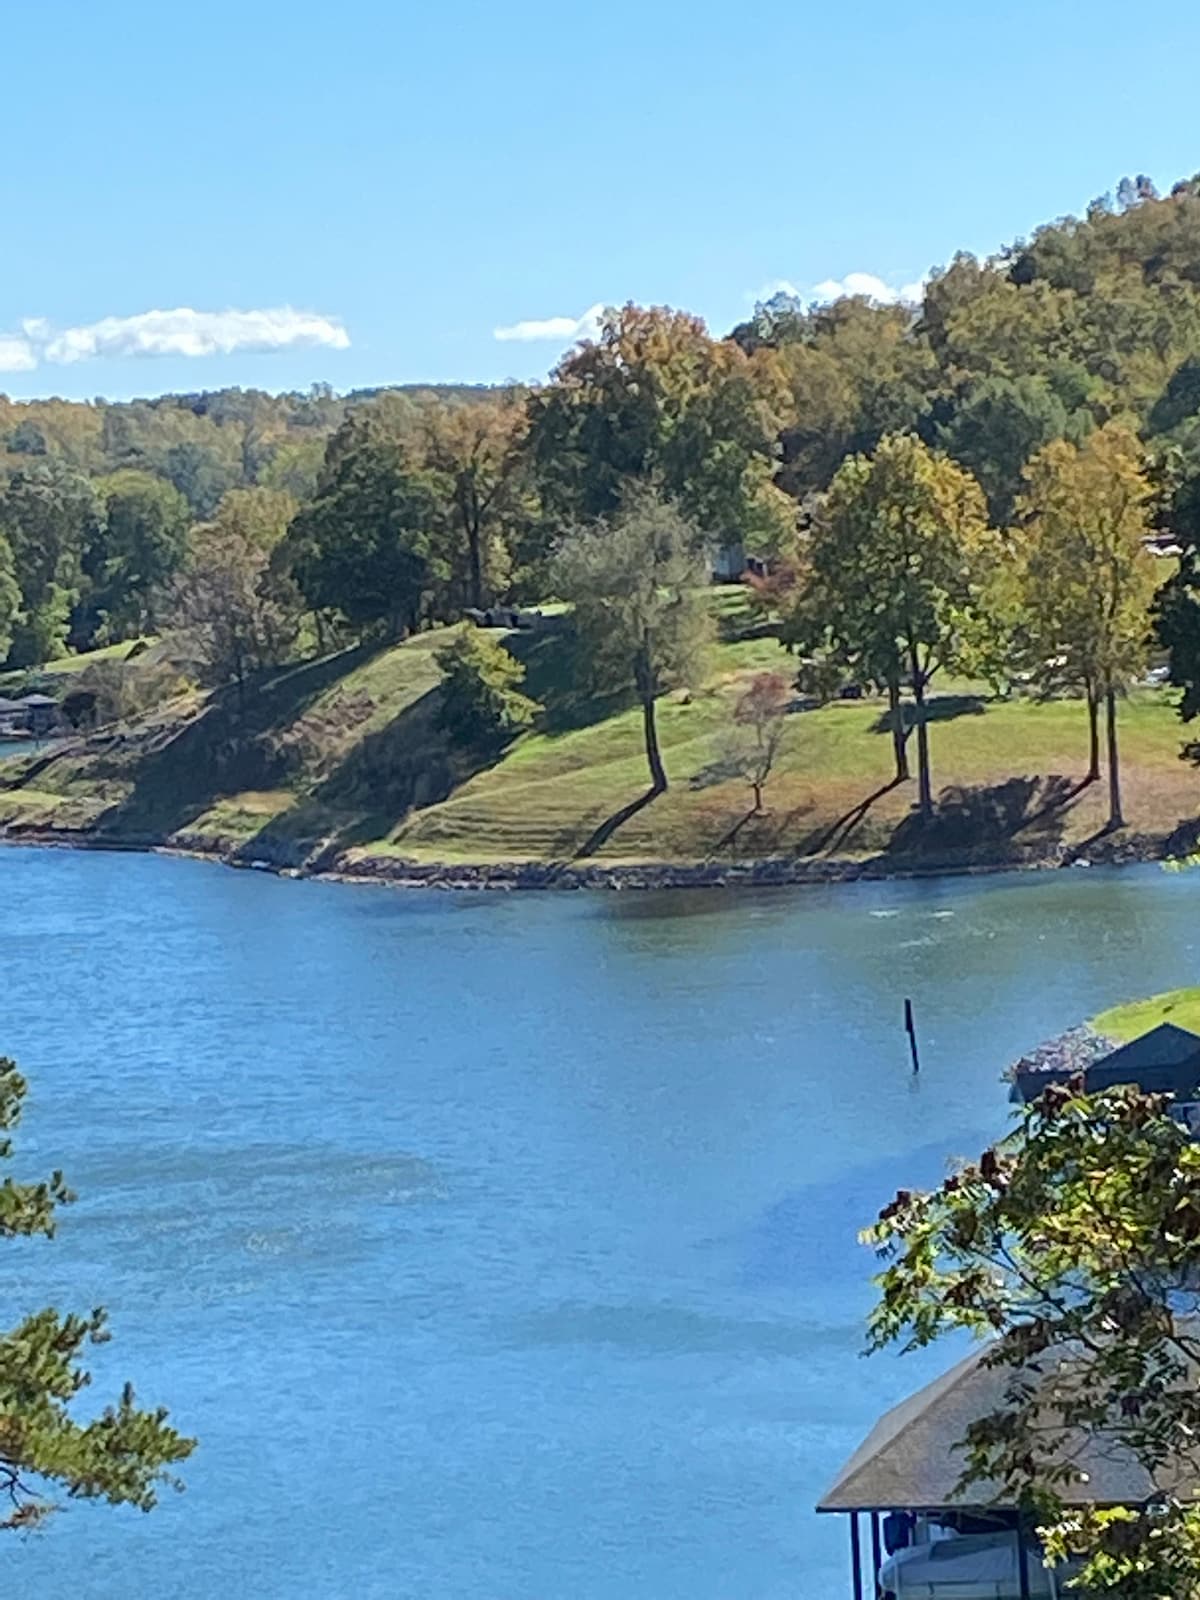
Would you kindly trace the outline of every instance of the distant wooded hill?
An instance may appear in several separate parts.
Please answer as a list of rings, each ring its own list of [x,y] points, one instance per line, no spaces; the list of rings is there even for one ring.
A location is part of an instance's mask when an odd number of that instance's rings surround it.
[[[0,479],[44,457],[57,457],[92,478],[131,468],[150,471],[170,482],[183,494],[196,518],[208,517],[229,489],[256,485],[286,489],[302,500],[311,491],[327,440],[353,408],[390,393],[419,405],[467,406],[496,392],[485,385],[449,384],[380,385],[337,396],[329,386],[316,384],[306,392],[278,394],[236,387],[119,402],[46,399],[16,402],[0,394]]]

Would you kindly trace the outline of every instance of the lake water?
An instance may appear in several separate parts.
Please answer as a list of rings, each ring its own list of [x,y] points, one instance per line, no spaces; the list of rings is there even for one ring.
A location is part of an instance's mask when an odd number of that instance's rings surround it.
[[[183,1493],[151,1515],[74,1504],[41,1535],[4,1544],[7,1590],[54,1600],[400,1597],[477,1600],[835,1600],[847,1594],[844,1523],[813,1516],[811,1506],[877,1413],[951,1359],[859,1358],[872,1264],[854,1236],[899,1185],[936,1179],[948,1154],[977,1152],[1009,1116],[999,1071],[1021,1049],[1118,998],[1196,980],[1200,874],[1096,871],[748,894],[443,896],[303,883],[160,858],[8,849],[0,853],[2,1048],[31,1076],[34,1097],[18,1147],[26,1176],[61,1164],[81,1194],[54,1242],[2,1247],[0,1326],[42,1303],[109,1306],[116,1339],[95,1354],[98,1400],[126,1375],[202,1439]],[[924,1071],[913,1083],[900,1019],[906,994],[916,1005]]]

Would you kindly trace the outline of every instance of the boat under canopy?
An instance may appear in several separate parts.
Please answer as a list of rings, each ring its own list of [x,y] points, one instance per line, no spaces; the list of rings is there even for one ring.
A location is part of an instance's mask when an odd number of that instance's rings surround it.
[[[1045,1571],[1032,1532],[1015,1504],[1006,1503],[999,1486],[981,1482],[958,1494],[963,1462],[959,1446],[972,1422],[1002,1407],[1012,1368],[988,1364],[989,1345],[982,1345],[946,1373],[886,1413],[854,1453],[816,1509],[819,1513],[847,1515],[850,1527],[852,1593],[855,1600],[886,1594],[906,1600],[1046,1600],[1066,1583]],[[1169,1492],[1186,1499],[1200,1498],[1194,1481],[1155,1482],[1130,1450],[1114,1439],[1082,1437],[1070,1441],[1068,1457],[1076,1471],[1075,1479],[1058,1490],[1065,1504],[1084,1506],[1144,1505]],[[1057,1364],[1043,1362],[1036,1383],[1061,1383],[1070,1361],[1065,1357]],[[868,1519],[869,1555],[865,1548],[863,1518]]]

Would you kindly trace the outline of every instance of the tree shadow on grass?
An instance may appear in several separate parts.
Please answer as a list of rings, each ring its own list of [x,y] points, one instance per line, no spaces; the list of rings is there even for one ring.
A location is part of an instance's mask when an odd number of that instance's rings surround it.
[[[980,716],[986,711],[987,702],[984,697],[976,694],[949,694],[933,696],[925,702],[923,718],[917,715],[917,707],[907,703],[900,707],[906,731],[912,731],[922,719],[927,725],[955,720],[961,716]],[[882,711],[878,717],[871,725],[871,731],[880,734],[892,732],[892,714],[889,708]]]
[[[1041,850],[1060,841],[1070,809],[1089,784],[1088,780],[1076,780],[1057,774],[1045,777],[1017,776],[993,785],[946,787],[939,796],[934,816],[926,821],[915,810],[897,826],[884,852],[891,857],[935,857],[942,859],[977,854],[997,863],[1014,859],[1034,848]]]
[[[652,787],[603,821],[575,852],[575,859],[586,859],[598,853],[620,828],[634,816],[655,800],[660,792]]]
[[[316,699],[363,664],[382,647],[368,644],[315,661],[259,674],[247,683],[244,697],[231,685],[215,691],[199,713],[175,723],[151,720],[132,730],[119,729],[87,741],[89,779],[133,780],[131,790],[97,819],[98,831],[164,838],[186,827],[225,795],[279,787],[290,777],[295,755],[276,735],[303,715]]]
[[[796,847],[795,853],[799,856],[814,856],[846,848],[855,832],[866,819],[873,806],[898,786],[901,780],[893,778],[870,793],[832,822],[806,836]]]
[[[688,788],[693,791],[700,791],[713,787],[717,787],[736,779],[744,779],[745,774],[743,765],[735,758],[731,756],[717,759],[692,774],[688,781]]]
[[[298,803],[274,818],[237,853],[241,859],[275,851],[315,868],[329,864],[347,849],[385,839],[406,819],[449,798],[463,783],[500,762],[509,741],[474,747],[460,746],[449,738],[440,721],[442,690],[435,685],[353,746],[342,761]]]
[[[589,665],[569,617],[552,619],[541,631],[509,635],[505,642],[508,650],[527,669],[523,690],[543,707],[537,723],[540,732],[552,736],[596,724],[628,708],[636,701],[632,689],[618,693],[598,692],[590,681]]]
[[[733,847],[744,830],[755,820],[764,820],[769,814],[765,812],[757,811],[752,807],[741,816],[711,848],[709,855],[715,855]]]

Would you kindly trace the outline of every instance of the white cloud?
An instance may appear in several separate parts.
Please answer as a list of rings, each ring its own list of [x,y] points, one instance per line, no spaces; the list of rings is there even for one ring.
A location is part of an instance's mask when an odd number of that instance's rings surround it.
[[[550,341],[566,343],[587,337],[596,337],[606,307],[598,302],[578,317],[558,316],[520,321],[515,324],[494,329],[494,339],[504,342],[516,341],[521,342]]]
[[[823,303],[850,296],[864,297],[884,306],[899,303],[912,304],[919,303],[924,296],[925,279],[897,287],[889,284],[875,274],[863,272],[852,272],[840,279],[828,279],[814,286],[810,293],[810,298]]]
[[[175,356],[193,358],[244,351],[268,352],[292,348],[348,348],[351,339],[339,319],[283,307],[248,311],[199,312],[190,308],[154,310],[127,317],[108,317],[91,324],[56,329],[43,318],[25,318],[20,336],[0,334],[0,370],[27,371],[35,369],[42,360],[55,364],[69,364],[99,358]]]
[[[334,319],[286,307],[251,311],[198,312],[189,308],[154,310],[128,317],[107,317],[98,322],[51,333],[43,346],[46,360],[66,364],[97,357],[174,356],[191,358],[245,351],[270,351],[300,347],[348,348],[350,341],[344,326]]]
[[[30,371],[36,369],[38,362],[36,351],[28,339],[18,336],[0,335],[0,372],[15,372]]]

